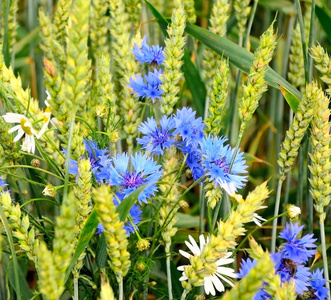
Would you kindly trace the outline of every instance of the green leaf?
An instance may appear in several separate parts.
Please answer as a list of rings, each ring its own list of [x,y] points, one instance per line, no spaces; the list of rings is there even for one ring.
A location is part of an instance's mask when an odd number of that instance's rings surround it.
[[[126,221],[127,217],[132,206],[137,200],[140,194],[146,187],[147,186],[142,186],[137,189],[129,194],[128,196],[124,198],[118,206],[116,210],[116,211],[119,215],[120,219],[122,222]]]
[[[26,281],[26,277],[24,275],[20,266],[18,266],[18,273],[20,285],[20,292],[22,299],[23,300],[28,300],[32,298],[33,296],[31,291]],[[15,282],[15,273],[13,268],[12,267],[12,263],[9,258],[9,254],[5,253],[1,254],[3,255],[2,262],[7,273],[10,284],[12,285],[15,291],[16,291]]]
[[[0,217],[4,226],[6,233],[9,245],[11,252],[13,265],[13,269],[14,275],[13,273],[14,281],[13,288],[14,288],[18,300],[21,300],[21,291],[19,278],[19,274],[17,258],[15,249],[9,224],[5,215],[3,208],[0,205]]]
[[[300,101],[296,96],[291,93],[283,86],[279,84],[279,87],[283,95],[286,100],[290,105],[292,108],[292,106],[296,108],[294,111],[296,111],[297,108]]]
[[[176,227],[181,228],[191,228],[198,227],[199,225],[199,219],[197,216],[193,216],[186,214],[178,213],[177,215],[178,219],[175,225]]]
[[[9,30],[8,25],[9,13],[11,4],[11,0],[3,0],[7,2],[6,4],[6,8],[4,21],[4,26],[3,45],[3,49],[4,61],[6,66],[9,67],[10,63],[9,43],[8,35],[9,37],[8,30]]]
[[[107,246],[104,233],[99,238],[96,251],[96,263],[99,268],[105,268],[107,265],[107,255],[108,257],[107,250]]]
[[[182,65],[181,69],[183,73],[188,87],[192,95],[193,101],[197,109],[197,111],[200,116],[203,116],[204,112],[204,107],[206,96],[206,89],[204,83],[201,78],[199,71],[191,60],[188,51],[184,48],[184,53],[183,60],[184,64]],[[146,5],[148,6],[152,13],[155,17],[163,33],[167,37],[168,35],[167,28],[169,21],[164,18],[153,6],[153,5],[146,0]]]
[[[77,247],[70,264],[66,272],[66,275],[65,280],[66,282],[71,273],[78,260],[78,259],[83,252],[87,246],[89,242],[94,235],[95,233],[95,229],[96,229],[99,222],[97,212],[93,209],[80,235],[77,245]]]
[[[280,10],[284,12],[286,14],[294,14],[295,12],[295,7],[291,1],[285,0],[260,0],[259,3],[260,5],[270,9],[273,10]]]
[[[207,30],[191,24],[187,24],[185,31],[192,36],[197,39],[216,52],[221,55],[229,59],[230,63],[231,63],[245,73],[249,73],[250,68],[254,59],[254,55],[245,49],[241,47],[229,40],[221,37]],[[276,88],[282,86],[287,89],[287,91],[293,95],[298,99],[302,99],[302,94],[294,87],[290,84],[281,76],[275,72],[272,68],[268,67],[267,69],[266,78],[268,84]],[[295,113],[299,103],[293,98],[295,102],[289,103],[289,104]]]
[[[320,6],[316,5],[315,8],[315,12],[318,19],[327,36],[329,41],[331,42],[331,26],[330,28],[331,20],[331,16],[330,14],[326,8],[321,8]]]

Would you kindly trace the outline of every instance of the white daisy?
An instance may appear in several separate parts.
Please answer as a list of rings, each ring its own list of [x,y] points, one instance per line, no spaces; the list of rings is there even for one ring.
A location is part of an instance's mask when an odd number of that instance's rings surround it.
[[[204,278],[204,288],[206,295],[210,294],[214,296],[216,295],[216,290],[220,292],[226,291],[221,279],[226,282],[231,286],[234,284],[226,277],[237,278],[237,275],[232,268],[222,266],[233,262],[234,260],[233,258],[229,258],[232,254],[232,252],[228,252],[224,257],[215,262],[216,266],[215,270],[210,270],[210,275],[205,277]],[[194,255],[200,256],[202,251],[205,244],[209,242],[209,238],[205,239],[203,235],[199,236],[200,248],[191,235],[189,236],[190,243],[186,241],[184,242],[191,251],[193,255],[192,255],[185,251],[179,250],[182,256],[186,257],[188,259]],[[178,270],[183,272],[180,281],[189,280],[184,271],[187,265],[184,265],[177,268]]]
[[[51,120],[51,112],[49,104],[45,99],[46,108],[43,114],[44,116],[44,123],[37,136],[38,139],[44,134],[48,127],[48,125]],[[48,93],[47,90],[46,93]]]
[[[24,133],[25,135],[25,139],[21,147],[23,151],[34,153],[35,151],[35,143],[34,136],[37,136],[37,132],[36,132],[27,118],[23,115],[16,113],[7,113],[1,117],[8,123],[19,123],[19,125],[17,125],[12,128],[8,131],[8,133],[12,133],[13,132],[18,131],[18,133],[16,137],[15,137],[13,141],[16,142],[23,137]]]

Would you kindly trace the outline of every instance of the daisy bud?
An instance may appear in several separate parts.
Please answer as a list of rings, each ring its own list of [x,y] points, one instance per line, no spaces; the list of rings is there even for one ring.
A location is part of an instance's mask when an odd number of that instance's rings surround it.
[[[137,271],[142,272],[146,270],[147,268],[146,264],[142,262],[140,262],[136,264],[136,269]]]
[[[35,167],[39,168],[40,166],[40,160],[38,159],[34,159],[31,161],[31,165],[34,167]]]
[[[48,196],[54,198],[56,195],[56,191],[53,185],[49,184],[48,183],[42,192],[42,193],[44,196]]]
[[[137,242],[136,246],[138,250],[139,251],[143,251],[149,249],[150,245],[149,241],[145,239],[141,239]]]
[[[288,205],[287,208],[287,213],[290,219],[294,219],[298,217],[301,213],[301,209],[298,207],[294,205]]]

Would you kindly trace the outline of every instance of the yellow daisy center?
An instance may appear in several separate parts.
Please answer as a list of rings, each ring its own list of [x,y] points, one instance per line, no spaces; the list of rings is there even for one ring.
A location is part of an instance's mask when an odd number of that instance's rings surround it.
[[[24,132],[29,135],[32,135],[31,126],[29,125],[30,124],[26,125],[26,122],[29,122],[25,119],[23,117],[20,121],[20,124]]]

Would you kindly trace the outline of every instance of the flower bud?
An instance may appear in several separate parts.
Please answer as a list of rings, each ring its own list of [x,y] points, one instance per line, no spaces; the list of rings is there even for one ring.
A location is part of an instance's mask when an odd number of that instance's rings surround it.
[[[150,246],[150,244],[148,240],[144,239],[140,239],[137,243],[137,245],[136,246],[139,251],[143,251],[148,249]]]
[[[287,213],[290,219],[294,219],[298,217],[301,213],[301,209],[298,207],[294,205],[291,205],[291,204],[287,206]]]

